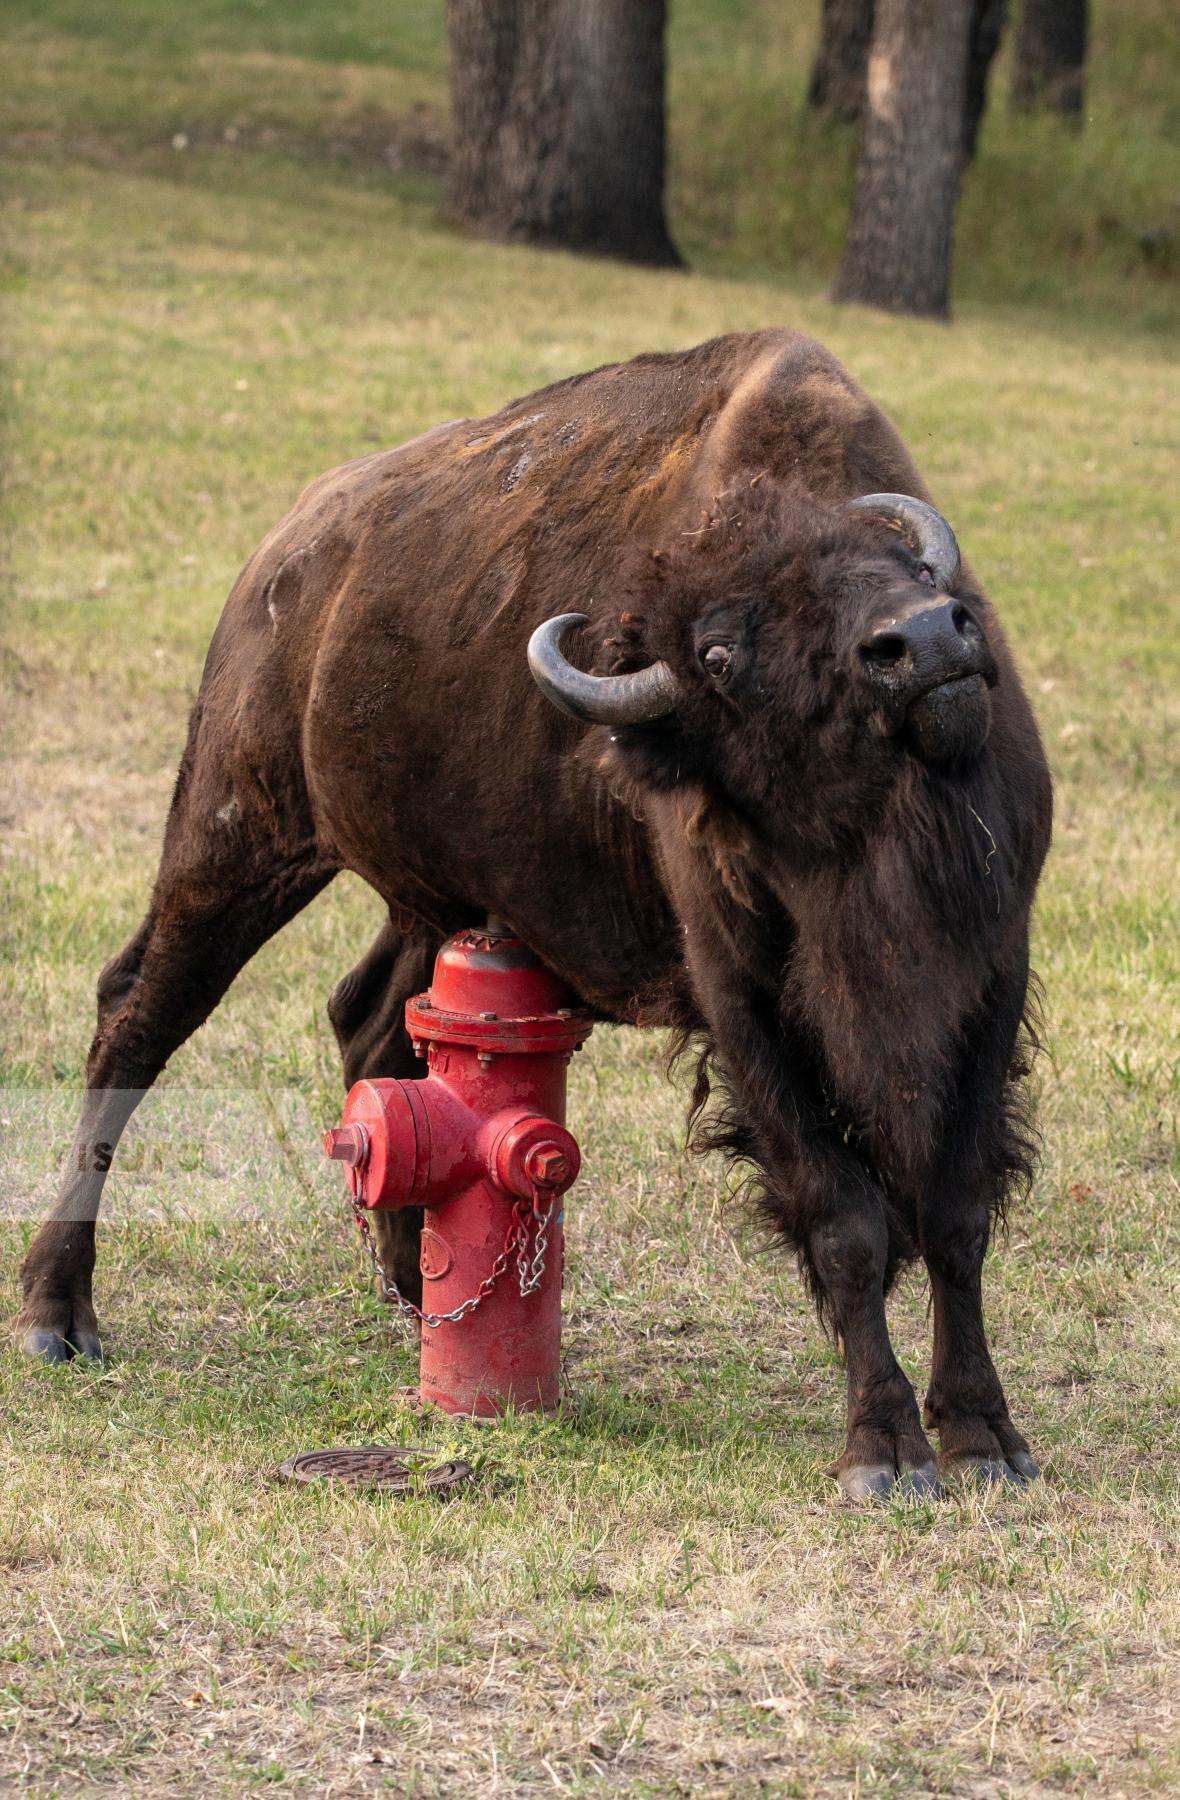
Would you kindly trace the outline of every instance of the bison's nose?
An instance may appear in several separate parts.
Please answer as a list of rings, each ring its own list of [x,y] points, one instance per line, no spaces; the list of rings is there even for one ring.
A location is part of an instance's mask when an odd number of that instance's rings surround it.
[[[995,678],[994,665],[981,627],[969,607],[961,600],[940,598],[911,600],[878,619],[857,647],[863,673],[893,713],[903,714],[911,703],[945,683],[971,676],[983,676],[990,684]]]

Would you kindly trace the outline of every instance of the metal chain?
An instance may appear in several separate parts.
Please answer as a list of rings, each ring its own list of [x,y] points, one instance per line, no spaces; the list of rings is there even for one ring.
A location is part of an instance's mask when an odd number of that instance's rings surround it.
[[[551,1191],[549,1207],[543,1215],[540,1209],[540,1203],[543,1190],[539,1187],[533,1187],[533,1218],[535,1222],[534,1252],[531,1264],[526,1272],[523,1263],[524,1253],[527,1246],[527,1236],[521,1233],[521,1259],[518,1263],[519,1289],[522,1298],[538,1290],[544,1275],[549,1232],[557,1206],[559,1195]]]
[[[541,1213],[541,1198],[544,1191],[539,1185],[534,1187],[530,1217],[529,1202],[520,1198],[514,1203],[502,1249],[476,1293],[447,1313],[428,1313],[403,1295],[382,1261],[373,1235],[364,1201],[363,1168],[358,1170],[357,1192],[351,1196],[352,1207],[363,1243],[380,1281],[384,1298],[395,1305],[404,1314],[416,1318],[423,1326],[434,1329],[446,1323],[457,1323],[474,1310],[489,1296],[508,1267],[515,1250],[520,1294],[523,1299],[538,1290],[544,1277],[549,1232],[559,1196],[553,1192],[547,1212]],[[528,1256],[529,1226],[533,1220],[536,1224],[532,1259]]]

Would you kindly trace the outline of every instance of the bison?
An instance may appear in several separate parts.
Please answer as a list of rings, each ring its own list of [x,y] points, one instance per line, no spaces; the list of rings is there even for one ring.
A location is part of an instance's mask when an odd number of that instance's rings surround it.
[[[446,934],[499,914],[603,1021],[671,1027],[677,1048],[696,1048],[693,1139],[749,1166],[764,1213],[796,1252],[822,1317],[844,1346],[848,1438],[833,1472],[850,1498],[937,1492],[940,1469],[1025,1481],[1038,1469],[1010,1415],[984,1336],[980,1273],[995,1218],[1030,1173],[1036,1148],[1024,1094],[1034,1036],[1028,952],[1030,908],[1051,832],[1051,786],[1036,726],[1000,626],[892,425],[829,353],[803,336],[772,328],[604,367],[337,469],[313,483],[245,565],[213,636],[167,820],[161,863],[145,921],[101,975],[82,1117],[55,1208],[24,1261],[23,1348],[52,1360],[101,1355],[91,1288],[98,1203],[114,1146],[137,1100],[216,1004],[247,960],[343,868],[362,875],[389,907],[379,938],[328,1001],[347,1079],[419,1073],[401,1019]],[[888,1338],[885,1299],[898,1271],[920,1256],[931,1280],[934,1352],[923,1417]],[[420,1293],[415,1219],[381,1215],[384,1255],[411,1298]]]

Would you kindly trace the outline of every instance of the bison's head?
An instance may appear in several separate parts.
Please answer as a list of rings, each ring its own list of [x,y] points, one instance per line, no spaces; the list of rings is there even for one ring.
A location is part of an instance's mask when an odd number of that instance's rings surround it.
[[[659,731],[624,733],[646,779],[658,779],[660,766],[716,783],[756,815],[781,814],[785,783],[807,784],[811,806],[828,807],[848,824],[908,765],[958,769],[980,756],[988,738],[996,664],[987,640],[982,600],[962,590],[958,547],[948,523],[925,502],[897,494],[870,495],[828,512],[784,493],[750,491],[744,503],[725,499],[699,530],[687,531],[633,587],[627,609],[607,626],[595,618],[599,665],[608,657],[620,673],[583,674],[563,654],[563,643],[587,615],[567,613],[540,626],[528,648],[533,675],[552,702],[581,719],[621,727],[663,722]]]

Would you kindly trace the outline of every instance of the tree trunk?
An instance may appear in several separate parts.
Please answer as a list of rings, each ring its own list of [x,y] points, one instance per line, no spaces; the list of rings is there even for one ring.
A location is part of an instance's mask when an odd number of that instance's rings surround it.
[[[1088,0],[1023,0],[1014,53],[1012,99],[1018,109],[1027,111],[1042,107],[1069,115],[1080,115],[1084,101],[1084,76],[1088,31]]]
[[[877,0],[867,82],[867,104],[855,195],[843,261],[833,297],[916,314],[947,315],[954,219],[960,177],[968,36],[973,0]]]
[[[874,0],[823,0],[820,36],[807,94],[808,104],[843,122],[859,122],[864,110],[869,52],[874,20]],[[963,127],[963,153],[967,160],[973,160],[987,97],[988,79],[1008,15],[1008,0],[973,0],[969,39],[967,79]]]
[[[664,218],[664,0],[448,0],[454,143],[449,197],[456,218],[479,234],[499,239],[593,251],[646,263],[679,264]]]
[[[986,104],[988,79],[1007,18],[1008,0],[974,0],[968,43],[968,56],[963,127],[963,154],[968,161],[974,158],[981,123]]]
[[[807,98],[810,105],[843,122],[859,121],[863,113],[869,49],[873,26],[874,0],[823,0],[819,41],[810,79]]]

